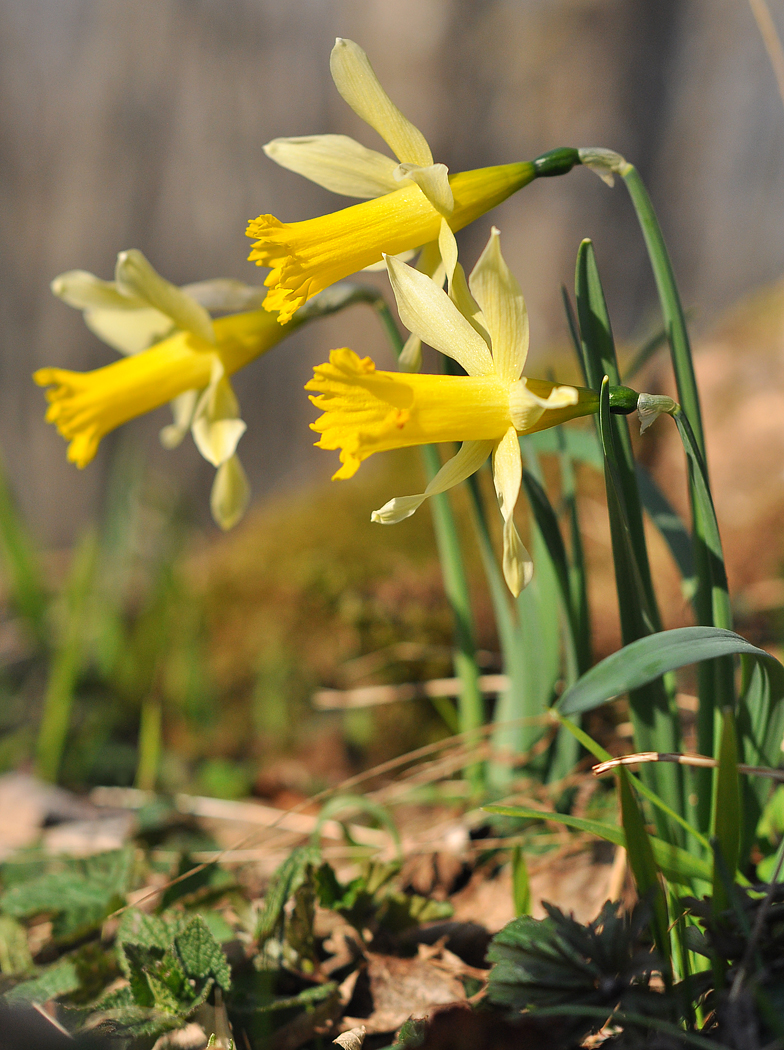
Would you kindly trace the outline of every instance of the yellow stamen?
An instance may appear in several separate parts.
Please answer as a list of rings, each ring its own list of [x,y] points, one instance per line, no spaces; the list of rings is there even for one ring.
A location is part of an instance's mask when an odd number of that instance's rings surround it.
[[[59,432],[69,442],[68,459],[82,469],[94,458],[101,439],[110,431],[136,417],[158,408],[188,390],[205,388],[209,383],[214,355],[219,355],[229,376],[281,340],[288,332],[264,309],[215,319],[214,324],[217,347],[188,332],[180,332],[144,351],[93,371],[84,373],[55,368],[41,368],[32,377],[38,385],[47,387],[46,396],[50,403],[45,420],[56,425]]]
[[[262,215],[248,224],[247,235],[256,239],[249,260],[272,268],[264,283],[270,288],[264,303],[266,309],[278,312],[282,324],[310,297],[337,281],[381,260],[383,253],[394,255],[420,246],[438,237],[442,217],[417,186],[411,183],[396,191],[324,216],[289,224],[283,223],[271,215]],[[516,163],[458,173],[449,179],[455,203],[449,222],[454,231],[461,229],[532,180],[535,168],[529,163]]]

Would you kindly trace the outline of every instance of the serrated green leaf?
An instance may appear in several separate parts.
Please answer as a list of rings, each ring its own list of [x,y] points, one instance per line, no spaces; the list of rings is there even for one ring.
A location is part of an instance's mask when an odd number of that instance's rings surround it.
[[[76,967],[68,959],[58,963],[34,977],[15,985],[12,989],[4,994],[1,1001],[8,1005],[30,1002],[42,1003],[76,991],[80,985]]]
[[[317,865],[320,859],[320,849],[312,845],[296,848],[276,871],[272,879],[259,915],[256,933],[260,948],[272,936],[281,921],[285,904],[304,879],[308,867]]]
[[[229,966],[221,947],[213,936],[201,915],[196,915],[190,921],[185,929],[175,939],[175,945],[188,977],[203,979],[211,975],[224,990],[228,990],[231,984],[231,975]]]
[[[33,969],[33,960],[29,949],[26,930],[22,925],[9,916],[0,914],[0,973],[12,976],[27,973]]]

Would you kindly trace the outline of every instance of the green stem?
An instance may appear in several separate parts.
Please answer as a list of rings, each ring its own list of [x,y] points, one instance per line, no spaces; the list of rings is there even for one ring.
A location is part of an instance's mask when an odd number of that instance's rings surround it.
[[[479,671],[476,661],[476,647],[475,632],[468,585],[457,526],[447,493],[433,495],[430,500],[435,535],[442,571],[445,592],[453,614],[455,626],[454,668],[462,686],[458,700],[458,714],[461,733],[469,733],[482,727],[485,721],[484,701],[479,684]],[[374,305],[393,349],[398,357],[404,345],[394,319],[385,301],[379,296]],[[441,463],[437,448],[432,445],[421,446],[421,455],[428,482],[439,472]],[[482,766],[478,763],[468,768],[468,777],[476,791],[480,791],[483,783]]]
[[[159,696],[154,691],[142,702],[138,750],[138,761],[135,782],[135,788],[146,791],[155,791],[162,750],[162,704]]]
[[[667,247],[649,194],[635,167],[624,160],[617,169],[626,186],[636,212],[653,271],[667,335],[684,423],[692,432],[694,445],[699,455],[705,486],[709,488],[701,408],[685,316]],[[699,624],[731,628],[729,600],[717,600],[716,569],[710,547],[710,523],[706,517],[699,489],[699,480],[690,470],[689,489],[693,527],[694,560],[698,584],[694,602]],[[734,703],[734,679],[731,661],[725,660],[702,665],[699,671],[699,690],[700,702],[697,721],[698,748],[702,754],[717,755],[719,742],[718,726],[722,706]],[[703,830],[708,826],[711,773],[697,772],[694,778],[699,823]]]
[[[36,773],[42,779],[55,782],[58,776],[70,724],[76,686],[83,662],[84,631],[87,615],[87,602],[90,592],[95,567],[97,548],[95,535],[89,531],[75,553],[66,589],[61,632],[53,653],[44,698],[43,712],[36,747]]]
[[[644,239],[653,271],[664,320],[664,325],[670,345],[679,401],[690,422],[701,454],[705,459],[705,444],[699,397],[685,315],[679,294],[670,258],[658,220],[647,190],[636,168],[627,162],[619,169],[634,206]]]

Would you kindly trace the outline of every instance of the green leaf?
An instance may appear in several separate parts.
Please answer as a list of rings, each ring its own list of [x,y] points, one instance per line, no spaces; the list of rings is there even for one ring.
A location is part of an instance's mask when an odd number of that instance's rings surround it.
[[[0,915],[0,973],[12,976],[27,973],[33,969],[33,960],[29,949],[26,930],[23,926],[8,915]]]
[[[594,427],[557,427],[535,432],[526,436],[523,440],[527,446],[539,453],[558,455],[564,452],[574,461],[588,465],[598,471],[603,471],[603,455]]]
[[[622,828],[596,820],[558,813],[531,809],[523,807],[490,805],[482,808],[487,812],[524,819],[549,820],[591,834],[616,845],[626,847],[626,839]],[[695,879],[710,882],[712,873],[711,864],[699,857],[693,856],[681,848],[651,836],[651,844],[656,862],[664,875],[671,881],[688,885]]]
[[[202,979],[211,975],[224,990],[230,989],[231,977],[228,963],[220,946],[213,936],[203,918],[197,914],[190,921],[184,931],[175,938],[175,944],[188,977]]]
[[[729,878],[733,879],[739,863],[741,811],[740,784],[738,769],[738,751],[734,711],[728,707],[723,714],[713,823],[717,847]],[[715,864],[713,883],[713,902],[716,914],[720,914],[729,904],[723,878]]]
[[[618,767],[618,782],[622,822],[626,843],[627,854],[640,898],[651,903],[653,910],[652,930],[655,942],[664,961],[669,959],[668,915],[666,902],[660,881],[660,871],[655,859],[653,849],[640,808],[632,790],[629,776],[625,768]]]
[[[80,984],[76,968],[71,961],[66,960],[56,964],[35,977],[17,984],[2,996],[1,1001],[8,1005],[33,1002],[42,1003],[76,991]]]
[[[260,948],[270,938],[281,923],[285,904],[305,879],[308,867],[317,865],[320,858],[320,849],[312,845],[296,848],[276,871],[270,883],[258,920],[256,934]]]
[[[784,694],[784,667],[768,653],[756,647],[733,632],[714,627],[696,626],[660,632],[635,641],[603,660],[589,671],[572,687],[564,692],[557,705],[560,712],[569,715],[594,709],[609,700],[642,686],[668,672],[693,663],[726,655],[743,654],[754,657],[767,672],[772,692],[771,707],[779,705]]]
[[[531,910],[531,895],[529,875],[524,853],[521,847],[517,846],[513,851],[511,860],[512,872],[512,887],[513,903],[516,916],[529,915]]]
[[[36,772],[43,779],[56,782],[68,734],[75,692],[85,656],[85,644],[84,640],[89,596],[93,583],[97,558],[97,544],[95,534],[90,530],[85,533],[74,554],[63,598],[63,617],[54,648],[44,695],[43,709],[36,747]]]
[[[686,597],[693,597],[696,579],[691,538],[685,524],[647,470],[641,464],[636,464],[636,473],[638,488],[644,509],[664,540],[679,570],[682,580],[682,588]]]
[[[38,642],[44,642],[48,635],[46,616],[49,599],[44,583],[44,577],[32,535],[22,518],[11,490],[3,460],[0,456],[0,545],[5,573],[8,580],[8,591],[11,604],[24,619],[30,632]]]
[[[78,861],[64,871],[47,873],[26,883],[15,885],[0,897],[0,907],[6,914],[19,918],[44,913],[53,913],[53,937],[60,942],[75,940],[99,926],[110,913],[123,904],[131,873],[132,850],[121,850]]]

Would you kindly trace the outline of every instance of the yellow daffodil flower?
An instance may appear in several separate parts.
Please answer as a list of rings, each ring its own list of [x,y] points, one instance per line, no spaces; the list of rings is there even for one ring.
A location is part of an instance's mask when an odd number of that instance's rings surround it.
[[[356,113],[382,136],[398,160],[394,160],[343,135],[323,135],[276,139],[265,146],[265,153],[278,163],[339,194],[367,199],[363,203],[313,219],[287,224],[270,215],[262,215],[248,225],[247,234],[255,240],[249,259],[272,270],[264,282],[270,288],[263,306],[277,313],[282,324],[311,296],[341,278],[381,262],[382,254],[401,255],[429,245],[420,262],[420,269],[432,276],[437,274],[439,259],[437,243],[444,220],[452,230],[461,229],[535,178],[533,163],[508,164],[450,175],[445,165],[434,163],[432,153],[422,133],[402,115],[381,86],[363,50],[352,41],[338,38],[331,54],[330,67],[337,90]],[[417,346],[407,348],[401,367],[416,369]]]
[[[522,294],[501,254],[498,230],[494,230],[466,285],[460,266],[447,264],[453,299],[428,277],[397,259],[387,258],[389,273],[403,324],[422,341],[453,358],[466,370],[467,376],[408,374],[378,371],[370,358],[361,359],[347,348],[332,351],[329,363],[314,368],[314,377],[305,388],[317,392],[310,400],[324,413],[312,426],[321,436],[317,446],[340,451],[341,466],[334,478],[352,477],[363,460],[377,451],[435,442],[463,442],[457,454],[444,465],[422,493],[393,499],[372,514],[372,520],[389,525],[409,517],[428,497],[451,488],[467,478],[491,455],[495,488],[503,520],[503,571],[509,588],[515,596],[531,580],[532,562],[514,526],[513,513],[522,482],[522,463],[518,437],[598,410],[598,395],[593,391],[523,377],[529,339],[528,318]]]
[[[53,280],[53,291],[67,303],[83,310],[87,326],[126,357],[107,366],[85,373],[45,367],[34,373],[34,382],[46,387],[49,404],[46,417],[69,443],[68,458],[82,469],[93,459],[103,436],[131,419],[171,402],[175,421],[160,432],[166,448],[176,448],[190,428],[199,452],[217,469],[211,495],[211,509],[216,522],[226,530],[244,514],[249,498],[248,482],[235,450],[246,427],[228,377],[281,340],[296,323],[283,327],[263,308],[212,319],[207,309],[229,309],[258,304],[260,291],[230,280],[207,281],[180,289],[158,275],[140,251],[132,250],[119,254],[114,282],[103,281],[84,271],[70,271]]]

